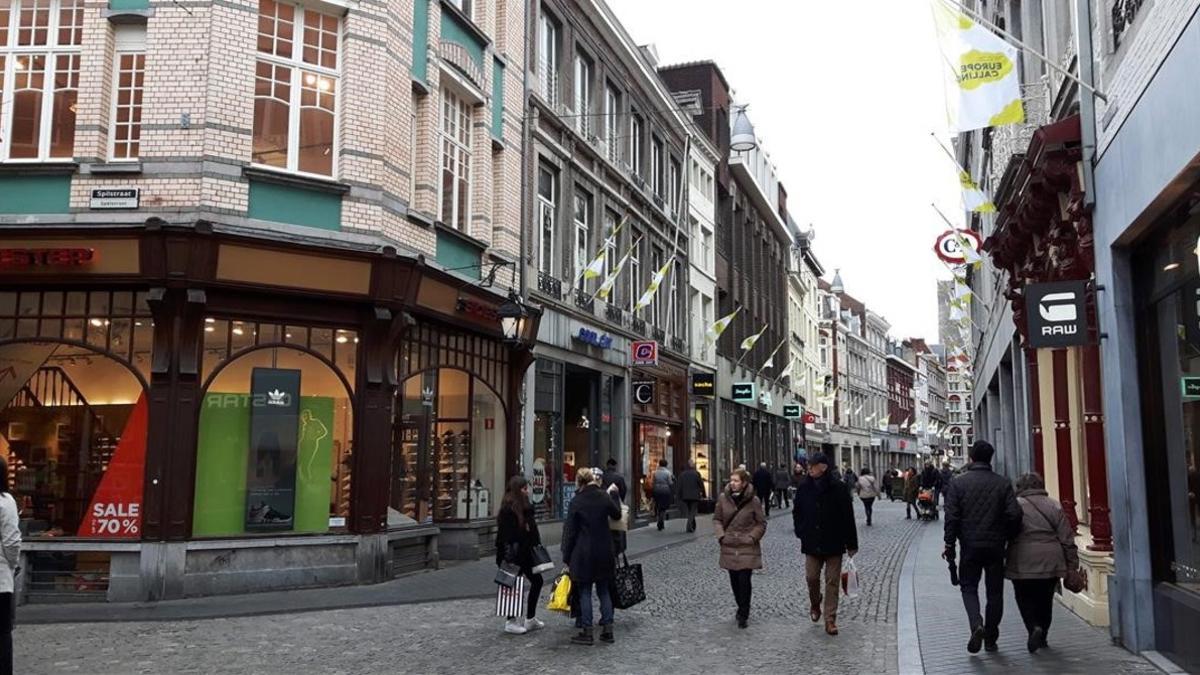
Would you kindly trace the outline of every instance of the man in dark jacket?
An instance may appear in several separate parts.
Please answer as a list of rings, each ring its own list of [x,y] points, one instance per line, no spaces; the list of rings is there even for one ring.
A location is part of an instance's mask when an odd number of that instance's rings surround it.
[[[677,478],[676,485],[679,499],[684,504],[687,514],[686,531],[690,533],[696,530],[696,517],[699,501],[706,497],[703,479],[697,470],[695,460],[689,460],[687,468],[683,470]]]
[[[765,516],[769,519],[771,510],[770,497],[774,488],[774,481],[773,474],[766,462],[762,462],[753,475],[752,482],[756,495],[760,496],[760,501],[762,502]]]
[[[940,477],[939,486],[939,492],[942,498],[943,503],[944,505],[946,493],[949,487],[950,483],[954,476],[954,472],[951,470],[948,462],[943,462],[942,467],[939,473]]]
[[[621,502],[625,501],[627,493],[627,484],[624,477],[619,471],[616,459],[610,458],[607,462],[602,481],[602,488],[607,489],[611,485],[616,484],[618,487],[618,493]]]
[[[775,492],[775,505],[780,508],[790,507],[790,499],[788,490],[791,479],[790,473],[786,462],[781,462],[778,467],[774,472],[773,481]]]
[[[794,498],[793,515],[795,534],[801,541],[801,549],[806,557],[806,577],[810,598],[810,618],[815,622],[820,621],[824,612],[826,633],[830,635],[838,635],[836,617],[843,558],[844,553],[854,557],[858,548],[856,525],[850,492],[843,482],[831,475],[827,457],[822,453],[817,453],[810,458],[808,469],[809,480],[800,483]],[[823,567],[825,575],[822,593],[821,571]]]
[[[975,441],[969,451],[971,462],[964,473],[952,480],[946,492],[946,513],[944,529],[945,550],[942,556],[948,560],[954,560],[956,543],[961,543],[962,554],[959,566],[960,587],[971,630],[968,648],[969,653],[977,653],[983,644],[989,652],[996,652],[999,627],[1003,614],[1003,593],[1005,554],[1008,543],[1019,533],[1023,514],[1012,485],[1007,479],[993,472],[990,464],[995,449],[985,441]],[[985,619],[981,615],[978,587],[981,577],[985,577],[987,603]]]

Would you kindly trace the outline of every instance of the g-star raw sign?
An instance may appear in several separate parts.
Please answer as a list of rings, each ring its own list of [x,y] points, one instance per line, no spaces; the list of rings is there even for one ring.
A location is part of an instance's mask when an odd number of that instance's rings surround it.
[[[731,388],[732,400],[737,401],[746,401],[753,402],[755,399],[755,384],[752,382],[746,382],[742,383],[733,383]]]
[[[632,363],[636,366],[658,366],[658,343],[655,341],[634,341],[632,344]]]
[[[1088,290],[1086,280],[1031,284],[1025,287],[1029,345],[1038,348],[1079,346],[1087,343],[1086,304]]]
[[[140,188],[97,188],[92,190],[88,208],[95,209],[139,209],[140,197]]]

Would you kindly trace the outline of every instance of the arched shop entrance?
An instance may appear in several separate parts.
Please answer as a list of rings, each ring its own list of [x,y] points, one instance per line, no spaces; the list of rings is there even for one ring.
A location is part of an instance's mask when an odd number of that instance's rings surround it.
[[[0,293],[0,453],[10,466],[10,487],[18,503],[25,555],[25,598],[34,601],[54,601],[68,596],[105,598],[111,574],[112,551],[60,544],[71,541],[139,540],[141,535],[143,483],[147,433],[147,390],[152,324],[144,294],[128,291],[76,292],[47,291],[43,292]]]

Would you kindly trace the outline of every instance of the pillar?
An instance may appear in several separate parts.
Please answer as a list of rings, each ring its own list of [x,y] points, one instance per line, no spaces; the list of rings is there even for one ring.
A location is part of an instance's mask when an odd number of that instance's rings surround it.
[[[521,345],[510,352],[510,369],[507,380],[507,390],[505,394],[506,420],[506,432],[505,455],[506,476],[510,477],[521,473],[521,457],[522,453],[521,436],[521,426],[524,418],[522,389],[525,374],[535,358],[530,345]]]
[[[395,359],[404,324],[403,314],[397,315],[387,308],[375,307],[364,320],[358,355],[359,361],[355,386],[354,450],[352,454],[350,509],[351,530],[362,535],[386,530],[387,510],[390,498],[391,457],[393,437],[393,415],[395,394],[397,388]]]
[[[1092,343],[1083,347],[1084,432],[1088,474],[1089,517],[1093,544],[1089,546],[1090,550],[1104,552],[1113,551],[1112,528],[1109,511],[1104,432],[1104,419],[1102,408],[1099,347]]]
[[[1077,529],[1078,521],[1073,485],[1074,473],[1071,444],[1070,410],[1067,377],[1067,350],[1062,348],[1052,350],[1053,396],[1057,467],[1059,494],[1059,499],[1073,529]]]
[[[1033,459],[1035,470],[1039,475],[1045,476],[1044,447],[1042,431],[1038,363],[1038,350],[1026,346],[1025,350],[1028,376],[1027,381],[1029,396],[1029,411]]]

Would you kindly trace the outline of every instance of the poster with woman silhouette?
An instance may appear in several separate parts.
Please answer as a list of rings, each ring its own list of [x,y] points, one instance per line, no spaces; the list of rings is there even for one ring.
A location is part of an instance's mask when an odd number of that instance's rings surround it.
[[[246,492],[246,511],[245,528],[247,532],[292,530],[294,525],[297,463],[297,446],[299,439],[300,386],[301,370],[254,368],[251,373],[250,430]]]

